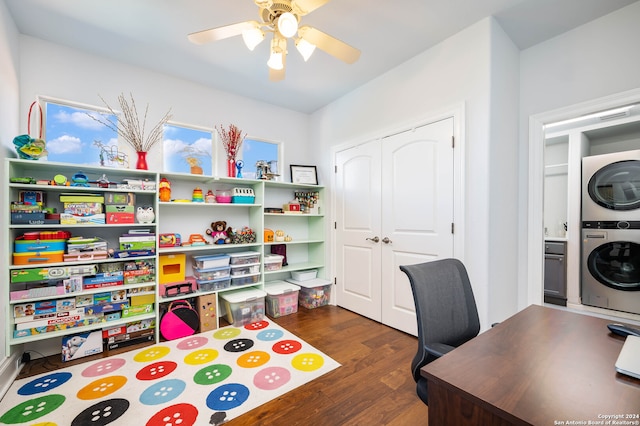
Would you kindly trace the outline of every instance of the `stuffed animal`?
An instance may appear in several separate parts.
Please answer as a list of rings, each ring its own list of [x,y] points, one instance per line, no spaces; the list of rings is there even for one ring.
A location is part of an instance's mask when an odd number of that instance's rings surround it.
[[[211,229],[206,230],[207,235],[212,236],[214,244],[226,244],[231,242],[230,236],[232,232],[231,226],[227,228],[227,221],[218,221],[211,223]]]

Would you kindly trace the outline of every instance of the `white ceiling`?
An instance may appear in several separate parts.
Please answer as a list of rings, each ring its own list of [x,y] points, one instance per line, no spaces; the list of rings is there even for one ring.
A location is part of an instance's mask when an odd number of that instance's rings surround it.
[[[279,82],[270,82],[268,78],[268,38],[252,52],[245,47],[241,37],[235,37],[204,45],[194,45],[187,40],[188,33],[248,20],[259,20],[257,7],[252,0],[4,0],[20,33],[135,65],[148,68],[233,93],[306,113],[316,110],[484,18],[493,15],[519,48],[525,49],[639,0],[396,0],[389,2],[370,0],[334,0],[303,17],[302,23],[319,29],[361,50],[361,58],[354,64],[348,65],[318,49],[306,64],[289,41],[286,78]]]

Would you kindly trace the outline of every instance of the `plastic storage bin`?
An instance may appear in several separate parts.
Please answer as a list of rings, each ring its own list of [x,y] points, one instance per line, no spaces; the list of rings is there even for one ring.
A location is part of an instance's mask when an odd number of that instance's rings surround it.
[[[249,264],[231,265],[230,269],[230,273],[232,277],[237,277],[256,274],[260,272],[260,266],[259,262],[254,264]]]
[[[256,274],[245,275],[239,276],[232,276],[231,279],[231,285],[234,286],[244,285],[257,283],[259,281],[260,277],[260,273],[256,273]]]
[[[329,303],[331,294],[331,283],[329,280],[316,278],[312,280],[301,281],[290,279],[286,281],[300,286],[299,297],[299,304],[307,309],[311,309],[327,305]]]
[[[252,188],[233,188],[232,193],[232,203],[249,204],[253,204],[255,200],[255,194]]]
[[[230,262],[230,256],[225,254],[219,254],[221,255],[199,256],[194,256],[193,259],[195,268],[200,269],[209,269],[223,267],[228,266]]]
[[[205,269],[193,268],[194,276],[197,280],[207,281],[214,280],[229,277],[230,273],[230,266],[215,268]]]
[[[265,298],[267,293],[263,290],[252,288],[239,290],[223,292],[220,296],[224,302],[225,310],[225,318],[231,324],[236,327],[240,327],[247,324],[263,320],[265,311]]]
[[[316,278],[317,278],[317,270],[315,269],[309,269],[311,270],[293,271],[292,270],[291,274],[292,279],[299,281],[303,281],[312,280]]]
[[[275,318],[295,313],[298,311],[298,296],[300,287],[294,284],[283,281],[276,281],[265,284],[265,290],[267,294],[266,299],[266,312],[268,316]]]
[[[245,252],[230,253],[228,256],[230,256],[230,265],[242,265],[260,263],[260,253],[253,251],[247,251]]]
[[[274,271],[282,269],[282,267],[284,256],[276,254],[270,254],[264,256],[264,265],[265,271]]]
[[[225,289],[231,287],[231,278],[227,277],[217,279],[209,280],[196,280],[197,285],[199,291],[212,291]]]

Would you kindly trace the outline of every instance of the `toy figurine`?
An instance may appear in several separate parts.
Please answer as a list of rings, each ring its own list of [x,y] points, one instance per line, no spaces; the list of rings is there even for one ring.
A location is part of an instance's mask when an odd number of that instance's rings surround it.
[[[197,187],[193,190],[192,197],[192,202],[200,203],[204,202],[203,193],[201,188]]]
[[[159,200],[162,202],[167,202],[171,201],[171,185],[170,181],[163,177],[160,181],[159,186]]]
[[[205,202],[208,203],[216,203],[216,197],[211,189],[210,188],[205,196]]]
[[[138,223],[145,223],[143,224],[153,223],[155,218],[155,214],[152,206],[137,206],[136,217]]]
[[[217,221],[212,223],[211,224],[211,229],[206,230],[207,235],[211,236],[214,244],[227,244],[231,242],[230,235],[232,231],[230,226],[228,229],[226,221]]]
[[[242,173],[242,169],[244,165],[244,162],[241,160],[237,160],[239,161],[236,161],[237,174],[236,175],[237,178],[243,178]]]
[[[80,187],[89,187],[88,178],[85,174],[81,172],[76,172],[72,177],[73,184],[71,184],[71,186]]]

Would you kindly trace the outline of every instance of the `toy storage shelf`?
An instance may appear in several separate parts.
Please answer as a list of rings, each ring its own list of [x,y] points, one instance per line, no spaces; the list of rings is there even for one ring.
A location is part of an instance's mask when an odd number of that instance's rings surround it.
[[[160,221],[159,234],[179,234],[181,242],[188,242],[193,234],[200,240],[199,245],[166,247],[159,248],[158,255],[185,254],[185,279],[193,275],[193,257],[253,251],[260,253],[261,259],[263,254],[262,233],[262,202],[264,191],[264,181],[246,179],[228,178],[220,178],[199,175],[159,173],[159,180],[165,179],[170,182],[170,201],[162,201],[158,203]],[[225,230],[230,227],[235,231],[248,227],[255,232],[256,239],[253,243],[213,244],[213,239],[206,233],[217,220],[226,222]],[[263,288],[263,277],[261,271],[258,282],[242,285],[231,285],[225,288],[213,290],[194,289],[192,293],[164,296],[160,285],[158,302],[165,308],[171,301],[196,298],[200,296],[217,295],[232,290],[255,287]],[[252,202],[222,202],[206,203],[206,194],[210,192],[216,194],[223,190],[232,195],[234,188],[251,189],[255,196]],[[222,313],[218,308],[215,326],[219,326],[219,318]],[[203,198],[196,197],[195,190],[200,190]],[[222,306],[218,297],[217,307]]]
[[[88,265],[108,265],[136,260],[153,262],[156,270],[155,281],[83,290],[73,293],[51,295],[23,298],[11,300],[12,283],[4,287],[7,353],[11,353],[12,347],[48,339],[51,345],[59,346],[59,340],[62,336],[111,327],[145,319],[155,319],[157,331],[163,306],[174,300],[210,295],[220,296],[223,292],[244,288],[263,288],[266,281],[289,278],[292,271],[318,269],[318,277],[325,277],[325,232],[326,220],[322,206],[325,195],[323,187],[279,182],[127,169],[15,159],[5,159],[2,223],[6,232],[5,246],[0,265],[8,282],[12,273],[21,269],[60,268]],[[107,241],[109,247],[118,246],[119,235],[134,229],[147,229],[154,234],[179,234],[182,241],[187,241],[192,234],[199,234],[206,241],[212,241],[206,232],[215,221],[224,221],[235,230],[247,227],[255,231],[256,241],[238,244],[213,244],[160,247],[157,239],[155,255],[126,258],[112,258],[17,265],[13,264],[14,240],[23,234],[32,232],[67,231],[73,236],[97,237]],[[118,290],[129,291],[151,286],[155,297],[154,312],[60,330],[14,338],[15,322],[12,309],[19,304],[63,299],[79,295],[94,295],[102,292]],[[23,191],[43,193],[46,206],[63,212],[63,204],[58,200],[61,194],[97,194],[105,197],[109,194],[135,193],[135,205],[153,206],[155,215],[153,223],[66,224],[52,223],[21,224],[11,223],[10,202],[18,201]],[[160,256],[184,254],[186,259],[185,272],[192,275],[193,256],[231,254],[247,251],[259,252],[260,256],[259,276],[255,282],[214,290],[198,290],[188,294],[164,297],[161,290],[159,271]],[[311,213],[289,214],[264,213],[266,207],[280,208],[294,199],[296,191],[315,193],[319,196],[319,207]],[[198,187],[204,196],[209,191],[233,191],[238,187],[241,194],[253,191],[255,198],[244,203],[208,203],[194,200],[194,191]],[[286,244],[288,265],[276,271],[265,271],[264,258],[275,244]],[[286,242],[264,242],[264,229],[281,230],[292,238]],[[159,201],[159,186],[163,177],[171,183],[171,201]],[[55,175],[64,175],[69,183],[64,185],[51,184]],[[74,186],[74,176],[84,177],[89,186]],[[217,296],[218,306],[216,321],[224,314],[222,300]],[[156,331],[156,343],[161,338]]]
[[[264,242],[264,253],[271,253],[274,245],[286,244],[287,264],[281,270],[265,271],[265,282],[290,278],[291,272],[309,269],[318,269],[318,278],[326,278],[325,263],[325,234],[326,220],[323,205],[325,198],[325,190],[323,186],[266,181],[265,186],[265,198],[263,202],[265,208],[281,208],[284,204],[294,201],[296,193],[317,193],[318,201],[314,208],[302,213],[264,213],[264,228],[274,231],[280,230],[284,231],[285,241]]]
[[[42,258],[32,263],[30,258],[23,262],[14,261],[14,242],[19,236],[24,242],[30,234],[38,246],[39,242],[46,243],[46,239],[37,239],[59,230],[74,237],[97,238],[106,242],[109,248],[118,247],[120,236],[134,229],[143,229],[155,234],[157,221],[148,224],[136,223],[81,223],[42,223],[41,217],[33,221],[37,224],[12,223],[13,219],[10,214],[10,204],[28,196],[42,197],[43,205],[60,213],[64,211],[64,204],[60,200],[60,195],[85,196],[91,194],[105,198],[126,194],[134,194],[136,205],[152,206],[157,212],[157,174],[153,172],[127,169],[110,169],[94,166],[14,159],[6,159],[4,173],[5,191],[3,210],[4,228],[8,230],[6,238],[2,269],[8,272],[5,296],[10,309],[6,309],[7,353],[11,351],[12,346],[43,340],[54,342],[62,336],[90,331],[156,317],[157,306],[153,305],[153,312],[108,320],[84,317],[88,324],[65,328],[61,326],[42,333],[47,327],[38,322],[29,327],[30,332],[13,335],[18,321],[14,317],[14,309],[24,304],[56,303],[82,296],[91,296],[114,291],[123,291],[127,293],[132,290],[149,287],[156,293],[156,281],[104,287],[82,289],[71,292],[62,292],[60,285],[61,278],[39,277],[38,273],[44,270],[66,271],[70,268],[95,270],[105,265],[118,269],[115,264],[125,264],[134,260],[149,262],[155,266],[157,255],[121,258],[95,258],[83,251],[79,260],[41,262]],[[12,282],[11,277],[13,273],[37,276],[33,281],[23,282],[19,280]],[[58,260],[59,253],[50,260]],[[63,243],[64,253],[67,247]]]

